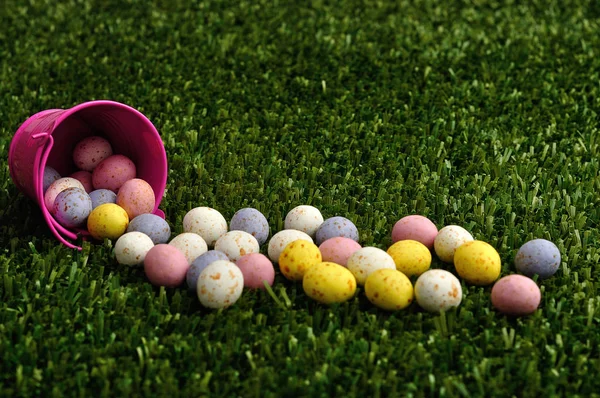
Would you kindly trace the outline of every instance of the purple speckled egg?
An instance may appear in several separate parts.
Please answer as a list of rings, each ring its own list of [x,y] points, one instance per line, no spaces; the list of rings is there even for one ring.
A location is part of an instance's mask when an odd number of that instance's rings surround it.
[[[533,280],[523,275],[514,274],[503,277],[494,284],[491,293],[491,297],[492,305],[501,312],[508,315],[520,316],[532,314],[539,306],[541,299],[541,293],[539,288]]]
[[[60,174],[53,168],[48,166],[46,166],[44,170],[43,185],[43,192],[45,193],[51,184],[55,181],[61,178]]]
[[[409,215],[397,221],[392,230],[392,240],[394,243],[402,240],[414,240],[421,243],[431,250],[434,246],[434,241],[438,233],[438,230],[434,223],[425,217],[418,215]]]
[[[561,255],[559,250],[555,244],[545,239],[535,239],[525,243],[519,250],[514,261],[517,271],[522,273],[532,278],[536,273],[542,279],[548,278],[556,273],[561,263]]]
[[[265,255],[258,253],[252,253],[243,256],[237,260],[236,264],[240,269],[244,277],[244,287],[252,289],[266,289],[263,282],[266,281],[271,287],[273,284],[275,275],[275,271],[272,262]]]
[[[74,173],[70,176],[70,177],[78,180],[83,186],[86,192],[89,193],[93,191],[92,175],[90,172],[81,170]]]
[[[229,260],[226,254],[220,251],[216,250],[210,250],[199,256],[192,262],[188,271],[187,272],[186,279],[189,290],[196,293],[197,281],[200,274],[207,266],[216,261],[220,260],[229,261]]]
[[[136,167],[132,160],[123,155],[112,155],[99,163],[93,171],[92,176],[94,189],[108,189],[117,193],[122,185],[126,182],[136,177]]]
[[[135,231],[144,233],[150,237],[155,245],[167,243],[171,235],[170,225],[162,218],[154,214],[145,213],[147,214],[142,214],[134,218],[128,225],[127,232]]]
[[[74,187],[62,191],[56,196],[52,213],[55,219],[63,226],[67,228],[73,228],[82,226],[86,221],[92,210],[92,202],[88,194],[83,189]]]
[[[332,262],[346,267],[349,258],[351,257],[353,253],[362,248],[361,245],[352,239],[344,237],[335,237],[330,239],[325,240],[319,247],[322,257],[322,262]]]
[[[99,189],[93,191],[89,193],[89,195],[92,201],[92,205],[93,209],[103,204],[110,203],[116,204],[116,199],[117,195],[114,192],[107,189]]]
[[[63,177],[53,182],[48,188],[44,195],[44,201],[47,209],[51,212],[53,211],[55,198],[58,194],[66,189],[74,187],[79,188],[85,191],[84,187],[79,181],[73,178],[67,177]]]
[[[230,222],[230,230],[232,231],[237,230],[246,232],[254,236],[260,245],[262,245],[266,242],[269,235],[269,225],[265,216],[259,211],[253,208],[245,208],[236,212],[233,216]]]
[[[336,237],[345,237],[353,240],[357,242],[359,241],[359,234],[356,226],[349,219],[339,216],[326,219],[318,228],[316,234],[316,244],[320,245],[327,240]]]
[[[152,284],[156,286],[177,287],[181,285],[185,279],[189,267],[189,263],[183,253],[173,246],[165,244],[158,244],[150,249],[146,254],[144,261],[144,270],[147,277]]]
[[[80,141],[75,147],[73,153],[73,159],[75,164],[79,169],[91,172],[95,167],[105,159],[112,155],[113,151],[110,143],[104,138],[97,136],[92,136]]]

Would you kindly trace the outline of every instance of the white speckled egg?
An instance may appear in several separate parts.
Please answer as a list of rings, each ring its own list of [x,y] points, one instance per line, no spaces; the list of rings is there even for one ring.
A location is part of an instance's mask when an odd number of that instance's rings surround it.
[[[420,275],[415,284],[415,294],[418,304],[427,311],[432,312],[439,312],[442,310],[446,311],[453,307],[457,307],[462,302],[462,290],[460,282],[454,275],[447,271],[438,269],[433,269],[427,271]]]
[[[196,207],[188,212],[183,219],[183,227],[185,232],[191,232],[200,235],[205,241],[209,247],[213,247],[218,238],[227,232],[228,228],[227,222],[220,212],[210,207]]]
[[[178,235],[169,242],[169,244],[176,247],[183,253],[190,264],[198,257],[208,251],[207,245],[203,238],[199,235],[194,233],[183,233]]]
[[[434,249],[439,259],[447,263],[453,263],[455,250],[464,243],[475,240],[473,237],[468,231],[462,227],[454,225],[450,225],[444,227],[439,231],[434,240]]]
[[[234,263],[224,260],[219,260],[212,263],[205,268],[200,275],[197,282],[197,294],[200,301],[203,306],[216,309],[229,307],[235,303],[240,297],[242,293],[244,285],[244,280],[242,271]]]
[[[375,247],[364,247],[354,252],[348,260],[346,266],[352,273],[355,277],[359,285],[364,285],[368,276],[376,270],[388,268],[389,269],[397,269],[393,258],[387,253],[385,251]]]
[[[236,262],[241,257],[247,254],[254,253],[259,253],[260,247],[256,238],[251,234],[244,231],[237,230],[228,232],[221,236],[216,242],[214,248],[219,251],[225,253],[232,262]]]
[[[52,212],[54,207],[54,202],[59,193],[69,188],[79,188],[85,191],[85,189],[81,182],[76,179],[69,177],[63,177],[65,178],[60,178],[51,183],[44,195],[44,200],[48,211]]]
[[[142,265],[148,251],[154,247],[154,244],[150,237],[143,233],[139,232],[128,232],[119,237],[115,245],[114,251],[116,259],[119,264],[131,266]]]
[[[306,240],[312,243],[314,243],[312,239],[309,235],[304,232],[296,230],[290,229],[285,229],[287,230],[280,231],[274,235],[269,242],[268,247],[268,256],[274,263],[278,263],[280,255],[288,244],[296,240]]]
[[[310,236],[314,237],[319,227],[325,221],[320,211],[315,207],[307,205],[300,205],[289,211],[285,219],[285,229],[292,229],[304,232]]]

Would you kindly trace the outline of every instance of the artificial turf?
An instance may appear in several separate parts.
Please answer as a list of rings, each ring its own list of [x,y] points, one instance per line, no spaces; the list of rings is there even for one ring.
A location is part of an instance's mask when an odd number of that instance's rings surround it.
[[[600,391],[599,199],[600,3],[593,1],[330,1],[3,0],[0,9],[0,393],[4,396],[398,396],[529,396],[597,396]],[[553,278],[539,282],[543,298],[538,312],[516,320],[496,312],[490,304],[490,287],[463,286],[464,298],[460,308],[438,316],[422,312],[416,304],[399,313],[386,313],[369,304],[361,290],[348,303],[327,307],[307,299],[300,286],[277,275],[272,296],[263,291],[246,291],[233,307],[220,311],[206,311],[186,289],[154,288],[140,270],[117,265],[109,242],[84,245],[82,253],[62,246],[51,235],[33,201],[20,194],[8,176],[7,153],[12,135],[26,118],[43,109],[66,108],[93,99],[109,99],[129,104],[144,113],[159,129],[169,160],[169,180],[161,206],[175,234],[181,232],[183,215],[194,206],[212,206],[228,219],[241,207],[256,207],[268,217],[272,234],[282,229],[285,213],[298,204],[314,204],[326,217],[342,215],[357,223],[363,246],[389,247],[393,222],[408,214],[425,214],[439,227],[458,223],[497,249],[502,259],[502,275],[514,273],[513,257],[520,246],[534,237],[553,240],[562,252],[562,265]],[[433,267],[454,270],[434,259]]]

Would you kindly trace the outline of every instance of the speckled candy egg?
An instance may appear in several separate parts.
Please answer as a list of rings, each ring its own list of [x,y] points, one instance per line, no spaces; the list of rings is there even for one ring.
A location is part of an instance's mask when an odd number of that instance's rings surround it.
[[[53,210],[55,198],[57,197],[59,193],[69,188],[79,188],[85,191],[83,185],[77,180],[73,178],[68,177],[64,177],[59,179],[55,181],[49,186],[44,195],[44,199],[46,207],[51,213]]]
[[[202,237],[196,234],[192,233],[183,233],[178,235],[169,242],[169,244],[174,246],[180,250],[185,256],[189,263],[191,263],[197,258],[203,254],[207,252],[208,248],[206,243]]]
[[[317,264],[322,262],[322,255],[318,247],[313,242],[301,239],[290,242],[290,243],[286,245],[279,258],[279,267],[283,275],[288,279],[294,281],[302,280],[308,269]]]
[[[112,155],[98,164],[92,173],[92,177],[94,189],[108,189],[118,193],[119,190],[124,183],[136,177],[136,167],[132,160],[123,155]]]
[[[413,300],[414,296],[414,292],[413,287],[408,277],[399,271],[391,269],[380,269],[371,273],[367,278],[365,284],[365,294],[370,302],[379,308],[389,311],[401,310],[409,306]]]
[[[113,154],[113,152],[110,142],[103,138],[98,136],[92,136],[80,141],[75,147],[73,153],[73,159],[75,164],[79,169],[90,172],[101,162]]]
[[[284,226],[285,224],[285,229],[292,229],[304,232],[314,238],[318,229],[324,221],[324,219],[320,211],[315,207],[307,205],[301,205],[290,210],[286,216]]]
[[[70,175],[70,177],[78,180],[83,186],[86,192],[89,193],[93,191],[92,175],[90,172],[86,171],[78,171]]]
[[[350,271],[341,265],[329,262],[321,262],[309,268],[306,272],[303,279],[303,290],[309,297],[321,303],[325,304],[342,303],[352,298],[356,291],[356,280]]]
[[[227,232],[227,223],[221,212],[209,207],[196,207],[188,212],[184,217],[183,222],[183,227],[185,232],[191,232],[200,235],[205,241],[209,247],[213,247],[218,238]]]
[[[131,220],[127,229],[127,232],[138,231],[136,232],[141,232],[149,236],[155,245],[168,243],[171,234],[171,230],[167,221],[156,215],[146,213],[148,214],[142,214]]]
[[[352,272],[356,279],[358,284],[362,286],[370,274],[378,269],[396,269],[395,263],[392,257],[387,253],[385,251],[375,247],[365,247],[355,251],[349,258],[347,262],[346,267]]]
[[[93,191],[89,193],[89,195],[92,201],[92,205],[94,209],[99,206],[106,203],[111,203],[116,204],[116,199],[117,195],[113,192],[109,190],[105,189],[99,189]]]
[[[454,225],[450,225],[442,228],[438,233],[434,240],[434,247],[436,254],[441,261],[448,263],[453,263],[454,259],[454,254],[457,248],[466,242],[474,240],[473,236],[465,229],[459,226]]]
[[[61,178],[60,174],[53,168],[48,166],[47,165],[44,169],[43,182],[43,192],[45,193],[51,184],[55,181]]]
[[[215,309],[226,308],[234,304],[240,297],[242,293],[244,285],[244,278],[241,270],[234,263],[227,261],[220,260],[212,263],[203,270],[198,279],[197,284],[197,295],[202,305],[206,307]]]
[[[541,293],[539,288],[533,280],[523,275],[513,274],[504,277],[497,281],[492,288],[491,297],[492,305],[501,312],[508,315],[521,316],[532,314],[539,306],[541,299]]]
[[[244,287],[252,289],[265,289],[264,282],[271,286],[273,285],[275,275],[275,271],[272,262],[265,255],[258,253],[253,253],[242,256],[235,264],[240,268],[244,278]]]
[[[196,258],[191,264],[186,276],[187,285],[190,291],[196,292],[197,285],[197,281],[199,276],[204,269],[213,262],[220,260],[230,261],[229,260],[226,254],[217,250],[210,250]]]
[[[144,260],[144,270],[147,277],[152,284],[156,286],[162,286],[174,288],[180,286],[186,278],[186,274],[190,266],[185,256],[176,247],[166,244],[157,244],[148,251]]]
[[[88,231],[95,239],[102,240],[106,238],[111,239],[117,239],[124,234],[127,229],[129,222],[128,216],[124,209],[115,204],[107,203],[108,204],[103,204],[92,210],[88,218],[87,223]]]
[[[57,195],[54,202],[53,212],[51,212],[58,223],[67,228],[75,228],[84,225],[92,210],[92,203],[88,194],[80,188],[68,188]]]
[[[336,237],[345,237],[353,240],[357,242],[359,241],[359,235],[356,226],[347,218],[336,216],[327,219],[320,225],[316,233],[316,241],[317,245],[321,245],[326,240]]]
[[[410,215],[401,219],[397,222],[395,224],[392,231],[392,241],[397,242],[403,240],[414,240],[421,243],[431,250],[434,246],[434,240],[438,232],[437,227],[426,217],[419,215]]]
[[[117,241],[115,245],[114,251],[117,262],[122,265],[133,266],[141,265],[143,263],[148,251],[154,247],[152,240],[146,235],[140,232],[128,232],[121,236]]]
[[[118,191],[116,203],[127,211],[129,217],[132,219],[142,214],[154,212],[155,202],[155,194],[151,186],[145,181],[139,178],[135,178],[125,182]]]
[[[522,273],[527,276],[532,277],[537,274],[542,279],[548,278],[556,273],[561,263],[561,255],[559,250],[555,244],[545,239],[535,239],[523,244],[517,253],[514,261],[517,271]]]
[[[314,243],[311,237],[305,233],[300,231],[294,230],[284,230],[280,231],[274,235],[269,242],[268,247],[268,255],[271,260],[276,264],[279,260],[280,256],[282,252],[288,244],[294,241],[299,239],[308,241]]]
[[[434,269],[427,271],[420,275],[415,284],[414,291],[417,302],[424,310],[431,312],[435,312],[446,311],[453,307],[458,307],[462,300],[462,288],[460,282],[454,275],[447,271],[438,269]]]
[[[457,248],[454,257],[454,262],[455,268],[460,277],[469,283],[475,285],[482,286],[491,284],[499,277],[501,269],[501,260],[497,251],[489,244],[482,241],[475,240],[465,243]]]
[[[256,238],[247,232],[241,231],[230,231],[221,236],[216,242],[214,248],[217,250],[221,251],[227,255],[230,261],[235,263],[239,258],[247,254],[253,253],[257,253],[260,251],[260,247]]]
[[[352,254],[361,248],[361,245],[349,238],[341,237],[336,237],[325,240],[319,247],[324,262],[333,262],[346,267],[348,260]]]
[[[260,245],[264,244],[267,240],[269,235],[269,225],[265,216],[259,211],[253,208],[245,208],[237,211],[233,216],[230,222],[230,231],[237,230],[246,232],[254,236]]]
[[[387,252],[393,259],[396,265],[396,269],[409,277],[414,275],[419,276],[430,268],[432,258],[431,253],[427,247],[420,242],[413,240],[403,240],[395,243],[388,248]]]

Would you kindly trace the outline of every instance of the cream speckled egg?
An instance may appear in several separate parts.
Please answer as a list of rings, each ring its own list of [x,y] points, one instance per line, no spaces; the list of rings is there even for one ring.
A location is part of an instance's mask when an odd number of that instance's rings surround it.
[[[447,271],[438,269],[433,269],[426,272],[419,276],[414,288],[417,302],[425,310],[431,312],[439,312],[442,310],[446,311],[453,307],[457,307],[462,302],[462,290],[460,282],[454,275]]]
[[[314,237],[319,227],[324,221],[324,219],[320,211],[315,207],[307,205],[300,205],[289,211],[285,219],[285,229],[292,229],[304,232],[310,236]]]
[[[74,178],[68,177],[63,177],[56,180],[50,184],[44,195],[44,200],[48,211],[52,212],[54,207],[54,202],[59,193],[69,188],[79,188],[85,191],[85,189],[81,182]]]
[[[199,300],[203,306],[216,309],[229,307],[235,303],[240,297],[242,293],[244,285],[244,280],[242,271],[234,263],[224,260],[219,260],[212,263],[205,268],[200,275],[197,282],[197,292]]]
[[[304,275],[303,282],[303,289],[308,296],[313,299],[324,304],[341,303],[346,301],[353,297],[356,291],[356,280],[350,271],[341,265],[329,262],[321,262],[310,267]]]
[[[147,235],[140,232],[130,232],[120,236],[115,245],[114,251],[116,259],[119,264],[131,266],[140,265],[142,264],[149,250],[153,248],[154,244],[151,239]]]
[[[237,230],[228,232],[221,236],[216,242],[214,248],[226,254],[230,260],[230,261],[235,263],[239,258],[247,254],[253,253],[257,253],[261,250],[258,242],[254,236],[244,231]]]
[[[203,238],[199,235],[194,233],[183,233],[178,235],[169,242],[169,244],[176,247],[183,253],[190,264],[198,257],[206,252],[207,252],[208,248],[206,243]]]
[[[278,263],[280,255],[288,244],[296,240],[305,240],[314,243],[311,237],[307,234],[301,231],[295,230],[289,229],[291,230],[284,230],[277,233],[270,239],[268,246],[268,256],[274,263]]]
[[[385,251],[375,247],[366,247],[358,250],[353,253],[348,260],[346,266],[352,272],[356,279],[358,284],[363,286],[368,276],[377,269],[397,269],[393,258],[387,253]]]
[[[213,247],[218,238],[227,232],[228,228],[227,222],[220,212],[210,207],[196,207],[188,212],[183,219],[183,228],[185,232],[191,232],[200,235],[205,241],[209,247]]]
[[[454,225],[450,225],[444,227],[439,231],[434,240],[434,249],[439,259],[447,263],[453,263],[455,250],[464,243],[474,240],[473,236],[465,229],[459,226]]]

